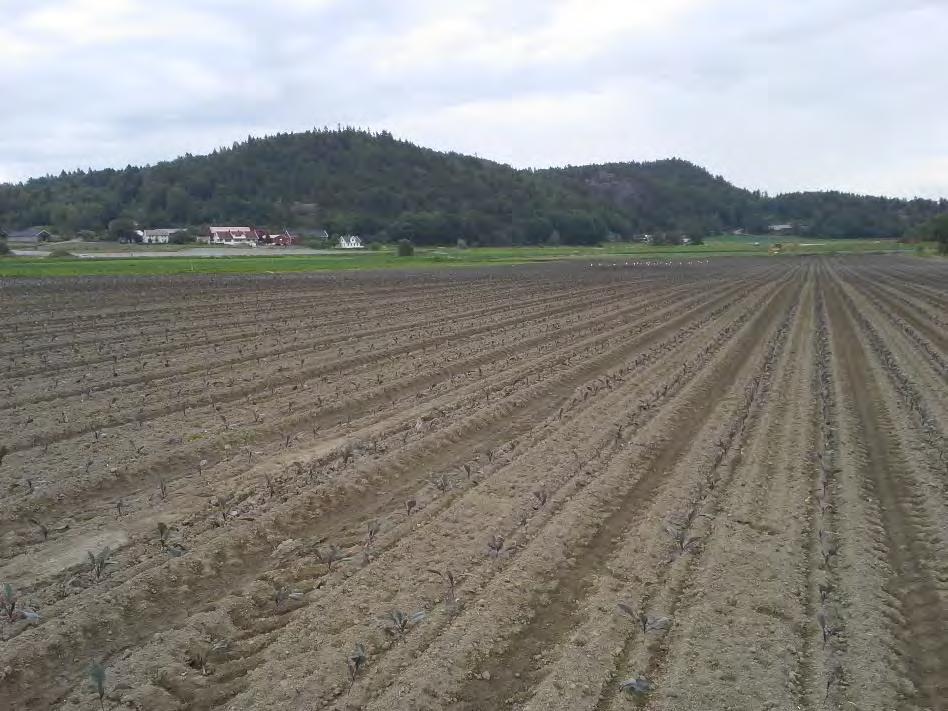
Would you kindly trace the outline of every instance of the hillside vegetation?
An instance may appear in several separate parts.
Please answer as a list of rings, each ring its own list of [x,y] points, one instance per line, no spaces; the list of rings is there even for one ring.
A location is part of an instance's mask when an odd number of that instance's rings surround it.
[[[105,230],[110,220],[128,216],[144,227],[219,223],[298,228],[325,228],[334,233],[352,232],[381,239],[409,238],[420,244],[451,243],[460,238],[482,244],[595,243],[612,235],[626,238],[636,233],[671,232],[696,236],[739,227],[757,233],[773,222],[793,222],[800,231],[826,237],[895,237],[948,209],[948,201],[903,200],[828,192],[795,193],[772,197],[742,189],[686,161],[674,159],[643,163],[620,163],[537,170],[518,170],[489,160],[423,148],[382,133],[345,129],[290,133],[248,140],[203,156],[188,155],[151,166],[71,172],[0,186],[0,227],[8,229],[45,224],[64,234]]]

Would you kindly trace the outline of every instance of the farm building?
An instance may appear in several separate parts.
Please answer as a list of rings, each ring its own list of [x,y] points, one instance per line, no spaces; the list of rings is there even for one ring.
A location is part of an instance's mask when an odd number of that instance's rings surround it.
[[[257,235],[256,231],[246,226],[211,226],[209,229],[208,243],[213,244],[235,245],[240,246],[256,246],[257,242]]]
[[[143,244],[168,244],[171,236],[184,228],[175,228],[166,228],[148,229],[137,231]]]
[[[32,244],[49,241],[52,237],[51,233],[47,229],[38,226],[15,230],[11,230],[5,233],[9,242],[16,243]]]
[[[291,233],[287,230],[275,233],[269,233],[263,230],[256,230],[257,236],[257,243],[260,245],[285,247],[292,246],[298,241],[296,236]]]
[[[364,246],[360,237],[359,236],[345,235],[339,237],[338,247],[342,249],[362,249]]]

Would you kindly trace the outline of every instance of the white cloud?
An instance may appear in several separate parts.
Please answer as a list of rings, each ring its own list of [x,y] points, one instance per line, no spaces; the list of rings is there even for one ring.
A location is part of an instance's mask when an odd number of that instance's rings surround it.
[[[134,22],[134,4],[129,0],[69,0],[30,11],[20,22],[20,29],[52,44],[54,49],[61,43],[71,46],[77,46],[131,39],[147,36],[154,31],[151,25]]]
[[[676,155],[704,165],[739,184],[769,190],[834,188],[905,195],[948,195],[948,73],[942,72],[942,38],[948,34],[948,6],[940,0],[802,0],[792,3],[760,3],[753,0],[526,0],[515,4],[493,0],[447,3],[430,0],[342,2],[338,0],[276,0],[266,3],[213,0],[40,0],[28,3],[0,0],[0,92],[15,110],[0,112],[0,179],[17,179],[67,168],[149,162],[227,144],[248,134],[342,123],[389,129],[423,144],[474,153],[522,166],[647,159]]]
[[[597,157],[589,157],[598,151],[594,143],[604,124],[600,121],[590,121],[591,116],[609,117],[609,123],[625,114],[626,107],[621,98],[611,91],[591,90],[560,94],[533,94],[506,99],[482,100],[461,103],[433,111],[409,112],[388,117],[386,123],[395,133],[442,150],[453,150],[470,153],[523,167],[548,165],[551,148],[557,152],[561,163],[577,163],[589,160],[607,160],[605,153]],[[563,142],[563,136],[570,136],[569,142]]]
[[[374,66],[383,73],[444,69],[444,65],[471,63],[491,70],[512,70],[550,63],[576,63],[597,55],[619,41],[636,41],[644,32],[654,32],[680,18],[687,9],[698,5],[698,0],[669,0],[659,3],[642,0],[565,0],[547,5],[545,11],[531,16],[531,25],[523,26],[503,22],[509,4],[483,0],[453,6],[440,3],[425,5],[425,14],[418,23],[403,33],[392,33],[384,26],[372,33],[353,39],[354,49],[369,52]]]

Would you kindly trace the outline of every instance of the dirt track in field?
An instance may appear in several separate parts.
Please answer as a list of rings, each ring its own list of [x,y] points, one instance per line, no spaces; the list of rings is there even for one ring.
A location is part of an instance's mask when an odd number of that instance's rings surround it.
[[[105,707],[153,710],[373,709],[529,710],[854,709],[943,710],[948,702],[948,265],[902,257],[698,261],[667,264],[550,265],[477,271],[208,278],[56,280],[2,285],[0,440],[0,579],[18,592],[14,613],[0,619],[0,709],[98,709],[88,670],[93,661],[106,667]],[[380,618],[394,610],[425,615],[394,635]],[[110,561],[97,576],[87,557],[109,546]],[[647,678],[652,691],[632,695],[619,682]],[[353,678],[346,663],[358,643],[366,650]]]

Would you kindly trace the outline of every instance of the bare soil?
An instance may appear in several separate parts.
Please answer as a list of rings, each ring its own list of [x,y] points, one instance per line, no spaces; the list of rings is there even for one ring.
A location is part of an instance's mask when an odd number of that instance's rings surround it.
[[[812,258],[558,265],[441,272],[51,280],[2,284],[0,426],[0,580],[16,591],[14,610],[0,619],[0,709],[96,709],[101,705],[88,671],[94,662],[105,667],[104,708],[155,710],[357,709],[578,711],[734,709],[943,711],[948,697],[948,265],[899,257]],[[88,558],[108,548],[107,564],[97,572]],[[392,630],[391,613],[405,613],[404,629]],[[638,692],[620,685],[638,677]]]

